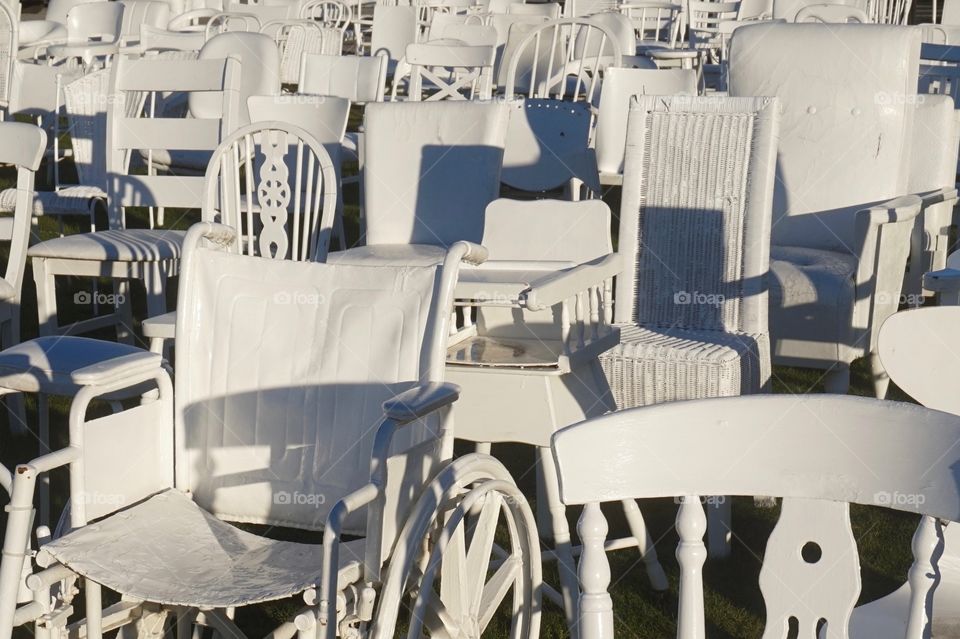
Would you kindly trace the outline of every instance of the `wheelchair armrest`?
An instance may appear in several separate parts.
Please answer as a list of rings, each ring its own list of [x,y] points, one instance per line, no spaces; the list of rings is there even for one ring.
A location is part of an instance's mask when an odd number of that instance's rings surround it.
[[[453,403],[460,397],[460,387],[451,383],[441,383],[437,382],[420,385],[406,391],[383,403],[384,416],[399,425],[403,425],[425,416],[438,409]]]
[[[536,281],[521,297],[526,308],[533,311],[541,311],[570,298],[592,287],[600,286],[605,281],[619,274],[622,270],[622,260],[620,254],[612,253],[573,268],[548,275]]]

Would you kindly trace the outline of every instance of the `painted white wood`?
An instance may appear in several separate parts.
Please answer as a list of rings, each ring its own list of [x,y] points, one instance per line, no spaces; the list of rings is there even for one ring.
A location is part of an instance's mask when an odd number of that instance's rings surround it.
[[[679,402],[621,411],[566,428],[552,437],[564,504],[588,504],[584,517],[599,511],[598,503],[623,499],[684,496],[677,523],[680,542],[677,552],[681,568],[681,583],[678,637],[703,637],[702,577],[704,514],[696,494],[770,495],[784,498],[781,518],[767,542],[760,582],[767,609],[766,637],[783,637],[791,617],[796,619],[801,636],[813,636],[821,619],[826,619],[828,636],[846,637],[851,613],[859,592],[859,564],[847,514],[847,503],[881,506],[956,521],[960,516],[960,453],[953,447],[960,434],[960,417],[911,405],[860,398],[825,395],[796,396],[759,396]],[[943,542],[942,532],[927,520],[913,540],[914,560],[909,579],[917,594],[912,604],[900,610],[911,639],[928,635],[930,573],[936,570],[937,549]],[[812,542],[817,548],[803,548]]]

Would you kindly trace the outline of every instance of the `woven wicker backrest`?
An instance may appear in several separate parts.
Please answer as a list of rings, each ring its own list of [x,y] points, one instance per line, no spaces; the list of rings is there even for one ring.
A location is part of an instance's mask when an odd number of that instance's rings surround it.
[[[769,241],[779,104],[772,98],[674,97],[637,96],[629,114],[619,241],[619,249],[631,266],[617,284],[617,321],[653,326],[753,332],[765,332],[767,315],[766,275],[769,261]]]

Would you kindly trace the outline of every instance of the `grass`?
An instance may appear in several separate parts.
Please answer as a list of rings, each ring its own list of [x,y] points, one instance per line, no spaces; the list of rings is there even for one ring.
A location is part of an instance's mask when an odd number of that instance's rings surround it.
[[[709,560],[705,567],[706,617],[709,637],[731,638],[759,637],[763,632],[764,607],[757,583],[766,539],[775,524],[779,509],[755,507],[752,499],[734,499],[732,556],[726,560]],[[643,510],[660,559],[668,575],[670,587],[667,592],[654,592],[650,587],[637,551],[623,550],[611,554],[617,637],[659,639],[676,635],[678,569],[674,554],[677,538],[672,526],[677,507],[672,500],[654,500],[643,503]],[[851,514],[854,535],[860,548],[863,585],[860,602],[869,601],[893,591],[903,583],[911,561],[910,540],[918,518],[867,507],[854,507]],[[263,635],[298,607],[296,599],[238,610],[237,622],[251,636]],[[527,495],[535,495],[532,450],[520,445],[501,445],[493,450],[506,464]],[[36,455],[38,443],[31,433],[15,434],[10,427],[0,430],[0,461],[9,468]],[[823,392],[820,372],[777,367],[774,372],[774,393]],[[63,319],[76,319],[89,310],[72,303],[74,292],[91,289],[89,283],[67,278],[59,284],[58,298]],[[23,339],[37,335],[36,302],[29,265],[23,294]],[[542,621],[542,636],[548,638],[568,636],[561,610],[546,603]],[[357,187],[349,186],[345,189],[347,232],[354,242],[359,236]],[[64,444],[68,401],[53,401],[51,419],[55,447]],[[852,370],[852,393],[870,395],[866,368],[859,361]],[[608,510],[611,535],[619,536],[627,533],[620,509]],[[58,235],[57,222],[42,218],[38,231],[43,240]],[[143,318],[145,310],[143,291],[134,289],[135,317]],[[63,474],[53,477],[55,494],[64,492],[67,480]],[[13,171],[0,169],[0,186],[13,184]],[[83,219],[66,223],[66,232],[83,231]],[[547,565],[544,572],[548,580],[557,584],[555,567]],[[619,207],[615,190],[605,196],[614,211]],[[177,222],[181,228],[198,218],[195,213]],[[132,225],[144,224],[144,215],[131,214]],[[35,419],[34,405],[28,397],[28,420]],[[491,636],[507,636],[501,622]],[[577,512],[568,512],[571,528],[575,530]],[[891,398],[907,399],[897,388],[892,388]],[[20,628],[17,636],[27,636],[31,631]],[[101,290],[109,290],[107,281],[101,283]],[[175,296],[175,287],[171,287],[171,302]]]

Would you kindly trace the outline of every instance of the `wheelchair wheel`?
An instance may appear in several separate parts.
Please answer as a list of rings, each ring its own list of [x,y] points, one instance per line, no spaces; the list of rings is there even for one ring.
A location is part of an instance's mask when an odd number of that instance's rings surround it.
[[[457,637],[471,639],[508,633],[512,639],[536,638],[539,633],[541,562],[536,528],[530,507],[504,467],[489,455],[471,454],[451,462],[429,484],[408,517],[386,567],[371,637],[384,639],[405,633],[409,639],[428,637]]]

